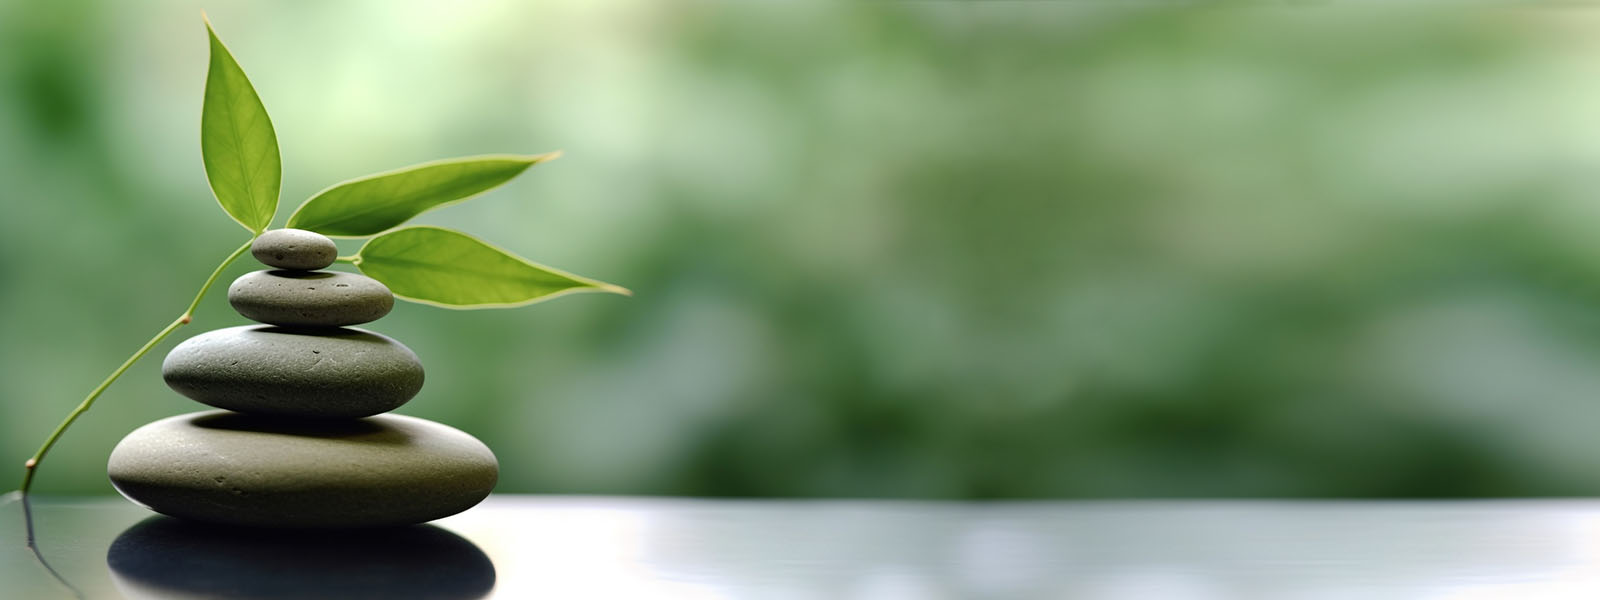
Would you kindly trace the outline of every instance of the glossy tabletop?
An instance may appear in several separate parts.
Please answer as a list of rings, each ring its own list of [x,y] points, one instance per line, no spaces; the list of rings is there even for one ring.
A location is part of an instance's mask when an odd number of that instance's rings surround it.
[[[496,496],[471,511],[425,526],[386,531],[276,534],[192,526],[160,517],[118,498],[33,498],[34,549],[28,547],[23,505],[13,493],[0,501],[0,597],[9,598],[848,598],[1322,599],[1345,598],[1600,598],[1600,501],[1334,502],[1269,501],[1059,502],[742,501],[590,497]]]

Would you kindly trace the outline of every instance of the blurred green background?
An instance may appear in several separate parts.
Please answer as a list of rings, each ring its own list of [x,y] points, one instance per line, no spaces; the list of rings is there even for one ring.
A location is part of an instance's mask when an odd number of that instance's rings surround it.
[[[109,370],[182,309],[212,266],[247,237],[212,200],[199,159],[198,127],[206,54],[202,8],[252,78],[275,122],[285,164],[281,220],[307,196],[336,181],[437,158],[483,153],[567,151],[486,197],[423,216],[420,222],[461,228],[535,260],[633,288],[636,297],[570,296],[524,309],[456,312],[405,303],[372,328],[408,343],[429,367],[427,388],[400,412],[442,421],[482,437],[502,458],[502,492],[965,498],[1275,496],[1389,497],[1600,494],[1600,65],[1600,12],[1570,6],[1489,4],[1395,8],[1373,3],[876,2],[855,4],[621,0],[549,2],[0,2],[0,452],[10,478],[51,428]],[[200,407],[164,388],[159,358],[177,339],[243,322],[215,292],[187,327],[115,386],[49,457],[35,488],[44,493],[110,493],[103,466],[111,446],[139,424]]]

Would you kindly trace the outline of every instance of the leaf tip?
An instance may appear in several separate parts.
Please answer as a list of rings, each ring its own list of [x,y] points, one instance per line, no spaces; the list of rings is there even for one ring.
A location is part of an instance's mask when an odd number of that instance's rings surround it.
[[[616,294],[629,297],[633,297],[634,293],[630,289],[617,285],[605,283],[598,283],[594,286],[597,291]]]
[[[510,155],[508,156],[530,167],[537,164],[554,160],[563,156],[564,152],[562,149],[549,152],[529,155]]]

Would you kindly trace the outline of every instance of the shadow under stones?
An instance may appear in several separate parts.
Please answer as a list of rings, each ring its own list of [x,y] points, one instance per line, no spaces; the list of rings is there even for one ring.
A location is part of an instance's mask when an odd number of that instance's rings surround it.
[[[476,545],[452,532],[430,525],[371,530],[268,530],[214,526],[160,516],[147,519],[125,530],[110,546],[106,560],[118,588],[130,598],[314,599],[403,598],[468,599],[483,598],[493,590],[497,574],[492,562]]]
[[[256,415],[226,411],[214,411],[195,415],[189,421],[198,428],[280,434],[308,437],[351,439],[367,444],[406,444],[412,437],[406,432],[387,426],[381,421],[365,419],[311,419],[307,418],[269,415]]]
[[[386,345],[390,343],[386,338],[378,334],[368,331],[351,327],[323,326],[294,326],[272,325],[257,325],[248,328],[256,332],[283,335],[302,335],[329,338],[336,338],[352,343],[372,345]]]

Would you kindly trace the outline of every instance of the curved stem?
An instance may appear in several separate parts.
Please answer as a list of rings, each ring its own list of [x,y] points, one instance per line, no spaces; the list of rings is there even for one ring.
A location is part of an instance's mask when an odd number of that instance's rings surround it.
[[[32,457],[25,462],[25,473],[20,489],[23,496],[28,493],[37,468],[45,456],[65,431],[69,427],[92,406],[97,398],[130,368],[178,328],[192,321],[193,312],[224,270],[250,248],[253,238],[230,254],[210,275],[184,313],[161,330],[141,347],[86,396],[83,400],[56,428]]]
[[[192,313],[198,306],[211,287],[224,270],[247,251],[249,250],[255,238],[253,237],[232,253],[221,263],[215,269],[202,286],[184,313],[184,317],[192,317]]]
[[[359,255],[351,255],[347,256],[338,256],[335,261],[341,263],[357,264],[360,258]]]

